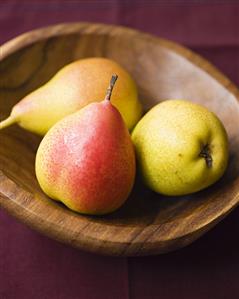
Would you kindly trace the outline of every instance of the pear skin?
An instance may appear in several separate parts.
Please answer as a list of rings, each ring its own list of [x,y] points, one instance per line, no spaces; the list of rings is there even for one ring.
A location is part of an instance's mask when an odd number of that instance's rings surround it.
[[[226,131],[221,122],[216,115],[200,105],[184,100],[168,100],[162,102],[151,109],[138,123],[132,133],[132,139],[135,146],[136,154],[140,171],[144,182],[149,188],[159,193],[172,196],[184,195],[196,192],[205,188],[213,184],[222,176],[226,169],[228,161],[228,139]]]
[[[30,131],[43,135],[58,121],[64,117],[77,111],[92,102],[98,102],[104,99],[105,91],[108,85],[108,78],[114,73],[119,74],[119,79],[113,93],[111,101],[114,106],[119,110],[129,130],[133,128],[142,115],[142,108],[138,98],[137,89],[134,81],[128,73],[118,64],[112,60],[104,58],[89,58],[76,61],[69,64],[56,73],[54,77],[44,85],[31,93],[24,98],[14,106],[10,115],[6,120],[0,122],[0,130],[14,123],[18,123],[22,127]]]
[[[79,111],[65,118],[52,127],[44,137],[37,151],[35,167],[38,181],[42,189],[49,197],[62,202],[68,207],[74,211],[86,214],[98,215],[112,212],[119,208],[126,200],[133,186],[135,178],[135,155],[133,145],[127,128],[119,112],[109,101],[113,83],[111,81],[111,86],[107,93],[105,100],[99,103],[92,103],[83,108]]]

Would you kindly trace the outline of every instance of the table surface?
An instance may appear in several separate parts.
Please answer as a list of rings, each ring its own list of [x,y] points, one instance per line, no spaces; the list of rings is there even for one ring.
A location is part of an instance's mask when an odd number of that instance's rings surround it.
[[[0,208],[0,299],[66,299],[149,299],[161,298],[166,299],[206,299],[239,298],[239,207],[208,233],[188,247],[175,252],[164,255],[148,257],[123,258],[107,257],[88,253],[71,248],[41,235],[18,222]],[[239,85],[239,1],[210,0],[206,1],[167,0],[132,1],[107,0],[101,1],[65,1],[61,0],[45,1],[8,0],[0,2],[0,44],[26,31],[44,26],[63,22],[82,21],[118,24],[135,28],[181,43],[202,55],[213,63],[231,79],[235,84]]]

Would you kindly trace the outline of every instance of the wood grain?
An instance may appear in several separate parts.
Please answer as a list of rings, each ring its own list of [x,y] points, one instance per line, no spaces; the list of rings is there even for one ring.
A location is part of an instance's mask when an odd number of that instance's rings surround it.
[[[146,110],[161,101],[170,98],[185,98],[202,104],[212,110],[221,118],[229,134],[230,146],[230,162],[226,173],[220,181],[208,189],[190,196],[170,198],[156,194],[145,188],[138,177],[130,198],[122,208],[113,214],[103,217],[91,217],[80,215],[70,211],[62,205],[52,201],[41,191],[35,177],[34,166],[35,154],[41,138],[28,132],[15,125],[0,132],[0,206],[11,214],[31,227],[53,238],[79,248],[103,254],[123,256],[158,254],[174,250],[191,243],[211,228],[239,204],[239,92],[236,87],[207,61],[177,44],[126,28],[98,24],[76,23],[53,26],[33,31],[16,38],[1,47],[0,78],[0,118],[2,119],[8,115],[13,105],[25,95],[47,81],[63,66],[74,60],[85,57],[98,56],[108,57],[117,61],[131,73],[137,83],[141,100]]]

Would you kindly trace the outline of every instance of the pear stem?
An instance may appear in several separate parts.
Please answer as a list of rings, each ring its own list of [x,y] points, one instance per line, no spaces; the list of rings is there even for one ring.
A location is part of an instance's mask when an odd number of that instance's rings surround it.
[[[107,89],[105,99],[106,101],[110,101],[110,100],[112,93],[113,88],[118,77],[118,75],[114,74],[113,74],[108,88]]]
[[[10,115],[8,118],[0,122],[0,130],[11,125],[16,122],[16,118],[14,116]]]
[[[202,149],[199,155],[199,156],[204,158],[206,162],[207,167],[210,168],[212,167],[212,163],[213,161],[210,151],[209,145],[207,143]]]

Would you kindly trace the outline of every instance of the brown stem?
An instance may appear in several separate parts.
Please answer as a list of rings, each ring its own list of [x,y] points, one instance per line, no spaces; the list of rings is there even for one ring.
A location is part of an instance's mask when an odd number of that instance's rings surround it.
[[[107,89],[105,99],[106,100],[110,101],[111,96],[113,88],[118,77],[118,75],[114,74],[113,74],[108,88]]]
[[[207,167],[210,168],[212,167],[212,163],[213,161],[210,151],[209,145],[207,143],[202,149],[199,155],[199,156],[204,158],[206,162]]]

